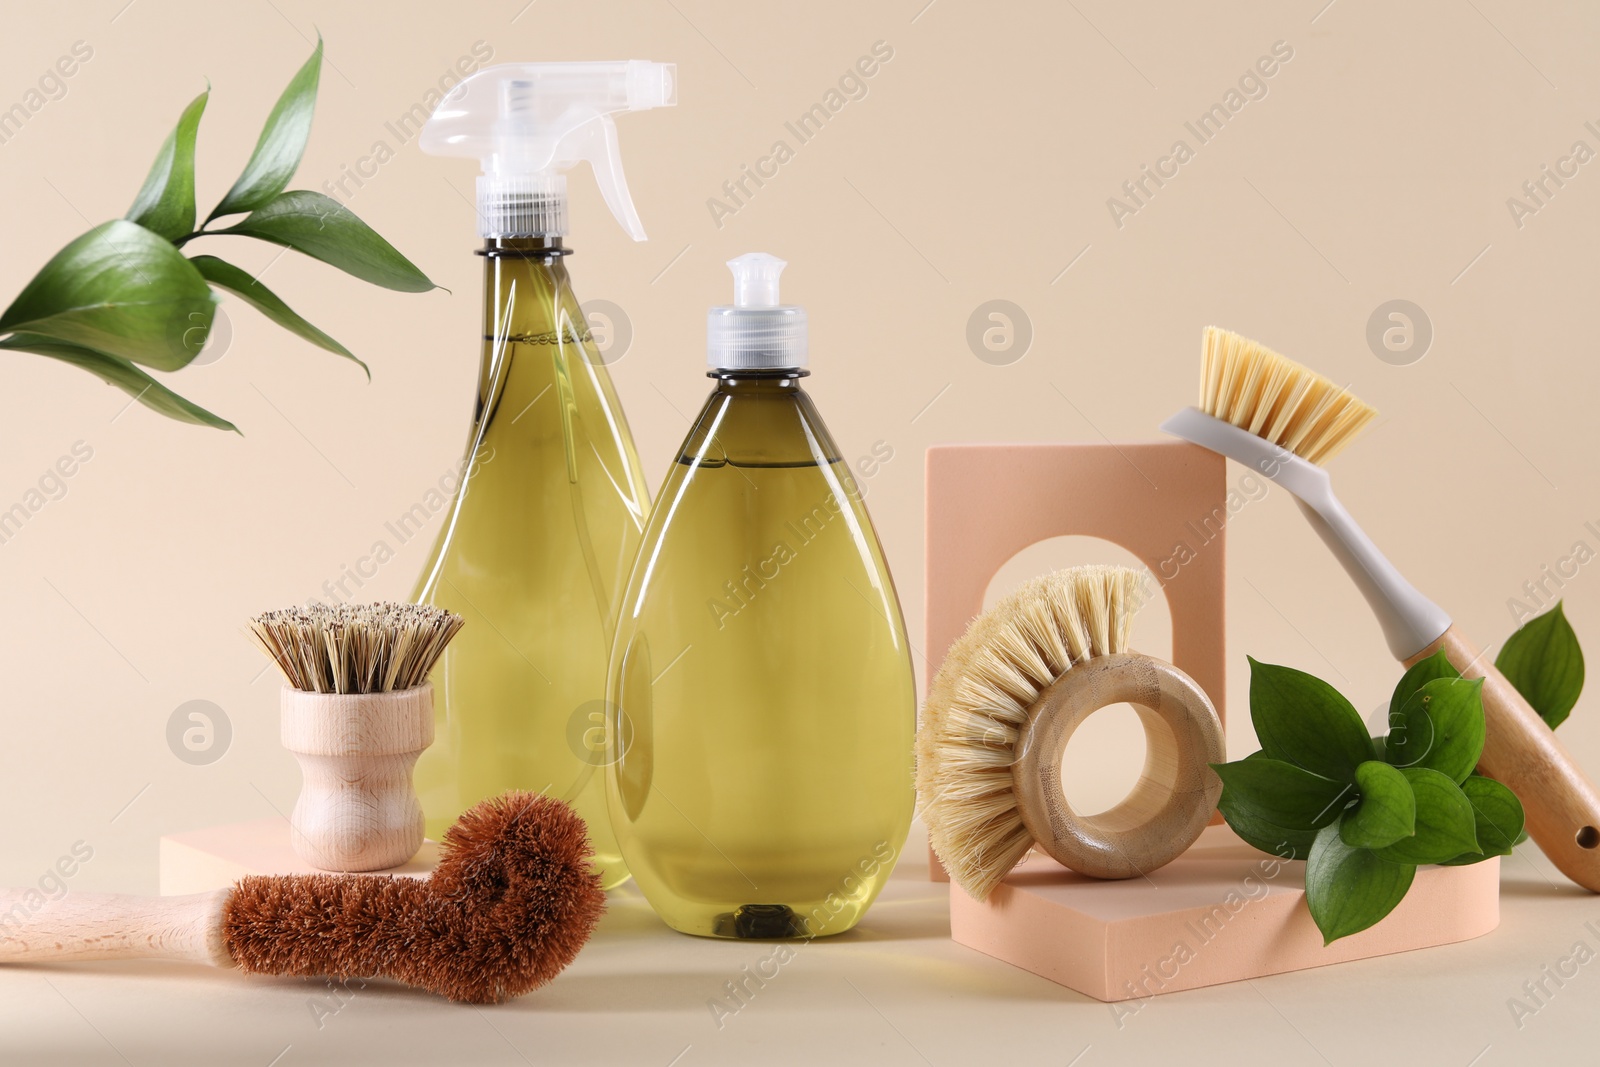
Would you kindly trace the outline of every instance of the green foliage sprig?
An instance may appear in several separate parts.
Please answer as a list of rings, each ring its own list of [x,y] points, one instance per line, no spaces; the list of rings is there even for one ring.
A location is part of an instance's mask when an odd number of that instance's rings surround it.
[[[188,365],[203,348],[214,318],[218,289],[233,293],[299,337],[367,368],[350,350],[303,318],[246,271],[212,255],[185,256],[180,250],[193,239],[210,234],[243,235],[294,249],[369,282],[397,291],[422,292],[436,287],[424,273],[345,207],[323,193],[286,189],[303,156],[313,116],[323,53],[320,36],[313,54],[292,79],[268,117],[252,155],[230,190],[197,229],[194,172],[198,127],[209,96],[209,88],[186,107],[162,147],[125,218],[98,225],[65,246],[34,277],[0,317],[0,348],[39,354],[78,366],[128,393],[148,407],[174,419],[237,432],[233,424],[180,397],[143,370],[176,371]],[[244,215],[233,224],[212,228],[216,219]]]
[[[1409,667],[1391,695],[1386,736],[1371,737],[1353,705],[1328,684],[1304,672],[1251,660],[1250,712],[1262,749],[1242,760],[1213,766],[1225,784],[1218,809],[1243,841],[1281,857],[1306,861],[1306,897],[1311,914],[1328,943],[1375,925],[1403,899],[1420,864],[1464,865],[1507,854],[1525,838],[1523,805],[1508,787],[1474,772],[1486,738],[1480,679],[1466,680],[1440,652]],[[1584,682],[1584,662],[1577,639],[1560,605],[1529,622],[1506,641],[1496,665],[1552,728],[1560,724],[1575,706]]]
[[[1265,851],[1306,861],[1306,896],[1311,914],[1328,943],[1368,928],[1388,915],[1409,890],[1419,863],[1463,864],[1510,853],[1523,828],[1522,804],[1506,786],[1473,773],[1485,742],[1480,680],[1463,680],[1441,653],[1410,667],[1396,688],[1390,702],[1390,732],[1384,738],[1372,738],[1354,706],[1328,684],[1304,672],[1251,660],[1250,712],[1263,748],[1242,761],[1213,765],[1225,784],[1219,809],[1240,838]]]

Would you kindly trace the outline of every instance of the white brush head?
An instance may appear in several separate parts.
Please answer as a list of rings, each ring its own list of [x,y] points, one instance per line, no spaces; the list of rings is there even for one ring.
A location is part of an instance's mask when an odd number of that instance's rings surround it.
[[[1133,617],[1147,596],[1148,572],[1113,566],[1088,566],[1054,572],[1030,581],[973,621],[951,648],[930,688],[917,738],[917,792],[934,848],[954,880],[974,898],[982,901],[1034,845],[1020,814],[1011,771],[1030,707],[1046,687],[1089,658],[1127,651]]]
[[[1328,379],[1245,337],[1216,327],[1205,328],[1199,410],[1256,435],[1311,462],[1321,464],[1335,456],[1377,415],[1376,410]]]

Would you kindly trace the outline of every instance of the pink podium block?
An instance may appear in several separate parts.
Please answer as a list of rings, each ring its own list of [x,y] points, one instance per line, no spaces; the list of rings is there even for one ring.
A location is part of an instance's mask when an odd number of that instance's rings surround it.
[[[1466,867],[1419,867],[1412,888],[1400,905],[1376,926],[1326,946],[1304,902],[1304,863],[1280,861],[1245,844],[1225,825],[1207,827],[1198,843],[1181,857],[1144,878],[1108,882],[1074,874],[1045,856],[1031,855],[981,904],[955,884],[950,885],[953,940],[1104,1002],[1116,1002],[1468,940],[1492,931],[1499,923],[1499,858]]]
[[[299,859],[290,842],[290,824],[283,818],[276,817],[257,821],[207,828],[160,838],[160,894],[177,895],[202,892],[227,887],[246,875],[298,874],[325,873]],[[426,839],[416,856],[405,865],[371,874],[425,877],[438,862],[438,844]]]

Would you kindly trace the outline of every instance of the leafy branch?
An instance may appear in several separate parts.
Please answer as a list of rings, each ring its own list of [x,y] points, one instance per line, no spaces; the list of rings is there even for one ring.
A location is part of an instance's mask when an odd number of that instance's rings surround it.
[[[1263,850],[1306,862],[1306,898],[1310,912],[1327,943],[1367,929],[1386,917],[1408,892],[1419,864],[1463,865],[1510,853],[1523,830],[1523,807],[1506,786],[1474,773],[1486,737],[1480,679],[1465,680],[1440,653],[1409,668],[1390,700],[1390,733],[1372,738],[1352,704],[1328,684],[1304,672],[1251,660],[1251,714],[1263,749],[1237,762],[1213,765],[1225,784],[1218,810],[1243,840]]]
[[[1522,804],[1508,787],[1474,772],[1486,738],[1480,679],[1466,680],[1441,652],[1408,668],[1391,696],[1387,735],[1371,738],[1354,707],[1327,683],[1298,671],[1251,660],[1250,713],[1263,749],[1240,761],[1213,766],[1225,784],[1218,809],[1240,838],[1263,851],[1306,862],[1306,895],[1309,909],[1327,943],[1368,928],[1385,918],[1408,892],[1419,864],[1464,865],[1507,854],[1526,837]],[[1495,664],[1552,729],[1567,718],[1584,688],[1584,659],[1576,636],[1559,602],[1552,610],[1525,623],[1504,645]]]
[[[318,192],[286,189],[303,156],[313,117],[323,51],[320,36],[313,54],[294,76],[270,113],[249,161],[229,191],[197,228],[194,174],[197,133],[211,88],[190,101],[163,145],[125,218],[98,225],[65,246],[33,278],[0,317],[0,348],[41,355],[80,367],[172,419],[238,432],[232,423],[182,398],[141,368],[170,372],[187,367],[205,346],[221,290],[234,294],[295,335],[368,369],[350,350],[292,310],[283,300],[241,268],[211,255],[185,256],[180,249],[199,237],[217,234],[246,236],[290,248],[379,286],[403,292],[423,292],[436,288],[426,275],[346,207]],[[212,227],[218,219],[244,215],[230,225]]]

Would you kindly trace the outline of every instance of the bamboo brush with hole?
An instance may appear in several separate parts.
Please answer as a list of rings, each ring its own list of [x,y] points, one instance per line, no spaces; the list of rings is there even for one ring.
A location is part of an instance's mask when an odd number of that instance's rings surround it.
[[[1222,784],[1208,765],[1225,759],[1221,722],[1204,692],[1176,666],[1129,650],[1132,622],[1144,595],[1146,575],[1124,567],[1089,566],[1055,572],[1030,581],[977,619],[952,646],[930,688],[917,738],[917,790],[934,848],[954,880],[976,899],[984,900],[1036,843],[1059,862],[1080,873],[1105,879],[1145,875],[1177,857],[1195,841],[1214,811]],[[1148,752],[1140,781],[1125,801],[1098,816],[1080,817],[1066,802],[1060,761],[1073,730],[1096,709],[1123,702],[1134,705],[1145,731]]]
[[[1454,625],[1449,615],[1411,586],[1373,544],[1335,496],[1329,475],[1319,465],[1339,453],[1376,414],[1375,410],[1329,380],[1244,337],[1211,326],[1205,330],[1199,406],[1183,410],[1162,425],[1166,431],[1254,468],[1290,491],[1309,522],[1344,567],[1378,617],[1393,655],[1408,666],[1441,650],[1463,676],[1484,678],[1482,697],[1488,730],[1479,769],[1512,789],[1524,803],[1529,834],[1568,877],[1591,892],[1600,889],[1600,795],[1551,730],[1510,683]]]
[[[388,978],[466,1003],[493,1003],[541,987],[569,964],[590,936],[605,906],[584,822],[555,798],[510,792],[469,809],[446,833],[440,863],[428,879],[358,875],[248,876],[227,889],[185,896],[159,897],[78,893],[40,905],[28,903],[35,890],[0,890],[0,963],[50,963],[98,960],[167,959],[237,968],[251,974],[348,979]]]
[[[281,739],[302,767],[303,788],[291,815],[291,842],[298,856],[323,870],[359,872],[391,868],[409,861],[424,841],[424,815],[412,783],[412,769],[419,755],[433,741],[434,719],[429,672],[463,622],[460,616],[430,605],[383,603],[366,605],[312,606],[264,613],[251,621],[250,634],[282,671],[286,680],[281,696]]]

